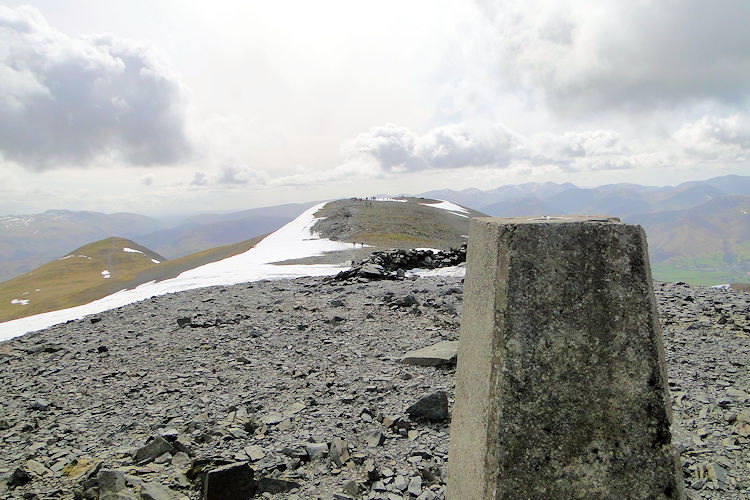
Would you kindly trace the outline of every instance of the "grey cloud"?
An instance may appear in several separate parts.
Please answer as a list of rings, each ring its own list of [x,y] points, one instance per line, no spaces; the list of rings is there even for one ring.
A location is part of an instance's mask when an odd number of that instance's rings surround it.
[[[152,185],[153,184],[155,180],[155,176],[152,174],[147,174],[143,176],[142,176],[140,180],[143,185],[148,186]]]
[[[368,132],[360,134],[345,147],[345,151],[350,159],[363,156],[374,159],[383,170],[394,172],[441,168],[458,168],[472,166],[506,166],[519,146],[518,142],[514,135],[502,127],[493,127],[476,131],[461,125],[449,125],[435,128],[422,135],[418,135],[407,128],[392,124],[370,128]]]
[[[497,59],[504,81],[520,89],[539,88],[557,110],[568,111],[626,107],[632,108],[669,107],[707,100],[733,105],[746,102],[750,96],[750,3],[744,0],[726,0],[719,2],[706,2],[702,0],[683,0],[676,2],[625,2],[618,0],[553,2],[541,0],[479,1],[486,10],[496,28]]]
[[[726,117],[706,116],[696,121],[685,124],[673,134],[673,140],[688,153],[702,159],[711,160],[746,161],[750,152],[750,120],[747,116],[737,114]]]
[[[634,164],[631,159],[632,152],[619,133],[612,130],[593,130],[558,134],[546,133],[523,138],[501,125],[474,127],[459,124],[437,127],[420,135],[404,127],[388,123],[360,134],[344,148],[348,161],[353,162],[359,159],[373,160],[382,172],[396,172],[477,167],[506,168],[521,164],[534,165],[553,165],[568,171],[616,169],[632,168]]]
[[[231,185],[242,185],[249,184],[258,185],[264,183],[264,176],[252,169],[244,165],[238,164],[231,164],[222,166],[217,177],[217,183]]]
[[[0,155],[27,168],[42,170],[70,164],[85,166],[104,156],[134,165],[158,165],[175,163],[190,156],[191,146],[185,130],[185,92],[179,81],[160,61],[148,45],[110,35],[101,35],[72,38],[50,27],[39,11],[30,7],[9,8],[0,6]]]
[[[190,185],[198,186],[202,186],[207,184],[208,182],[207,176],[204,172],[200,171],[196,171],[191,182],[190,181]]]

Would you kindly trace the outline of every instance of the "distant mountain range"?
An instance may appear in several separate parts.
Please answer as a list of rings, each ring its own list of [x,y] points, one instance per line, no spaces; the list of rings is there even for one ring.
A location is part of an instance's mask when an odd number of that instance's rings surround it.
[[[643,186],[635,184],[615,184],[583,189],[569,183],[527,183],[483,191],[477,189],[428,191],[417,196],[452,202],[492,216],[510,216],[569,214],[602,214],[618,216],[624,221],[643,225],[648,235],[653,269],[656,279],[704,284],[749,281],[750,263],[750,215],[750,177],[733,175],[663,187]],[[136,214],[110,214],[53,210],[38,215],[0,216],[0,282],[22,274],[36,267],[65,255],[72,249],[109,237],[127,238],[171,260],[247,240],[270,233],[290,221],[314,203],[310,202],[252,209],[226,214],[202,214],[168,222]],[[398,234],[384,235],[384,228],[375,227],[387,219],[371,221],[351,238],[365,241],[377,233],[383,242],[399,243]],[[398,246],[408,245],[408,241],[402,240]],[[417,217],[412,225],[421,223]]]
[[[425,192],[420,195],[468,205],[492,216],[509,217],[529,215],[596,214],[617,216],[626,222],[642,225],[647,232],[651,260],[655,278],[666,281],[685,281],[694,284],[715,284],[750,280],[750,194],[750,177],[731,175],[665,187],[653,187],[634,184],[617,184],[588,188],[580,188],[572,184],[530,183],[484,191],[469,189],[460,191],[442,190]]]

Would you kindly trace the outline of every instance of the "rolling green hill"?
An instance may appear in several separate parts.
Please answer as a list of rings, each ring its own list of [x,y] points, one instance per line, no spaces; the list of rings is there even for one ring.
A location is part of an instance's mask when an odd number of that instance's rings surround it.
[[[188,255],[177,259],[169,260],[134,242],[123,238],[112,237],[83,246],[64,256],[17,277],[0,284],[0,322],[85,304],[124,289],[131,288],[150,281],[159,281],[174,277],[187,270],[241,253],[253,247],[262,237],[252,239]]]

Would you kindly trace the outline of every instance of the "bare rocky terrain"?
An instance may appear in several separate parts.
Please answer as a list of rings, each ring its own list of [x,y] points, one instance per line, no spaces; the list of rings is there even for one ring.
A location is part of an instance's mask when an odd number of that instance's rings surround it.
[[[258,498],[301,499],[443,499],[449,437],[449,407],[453,400],[454,366],[414,366],[399,362],[407,351],[458,338],[462,293],[461,278],[435,277],[377,281],[360,278],[343,282],[309,278],[208,288],[162,296],[0,343],[0,498],[129,498],[166,499],[229,498],[220,488],[229,484],[244,486]],[[660,283],[655,284],[669,366],[674,418],[673,439],[680,451],[689,499],[750,497],[750,295],[736,291]],[[425,396],[432,396],[418,408],[406,409]]]

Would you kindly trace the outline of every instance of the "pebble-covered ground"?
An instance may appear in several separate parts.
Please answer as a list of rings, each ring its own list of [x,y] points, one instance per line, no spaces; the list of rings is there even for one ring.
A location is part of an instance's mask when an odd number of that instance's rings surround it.
[[[444,390],[452,403],[455,368],[410,366],[398,362],[406,351],[457,338],[462,296],[460,278],[441,277],[345,284],[309,278],[200,289],[155,298],[1,343],[0,349],[0,498],[97,498],[100,485],[110,498],[200,499],[203,469],[241,461],[252,466],[258,497],[293,499],[370,498],[395,500],[443,498],[448,446],[449,418],[435,423],[408,417],[405,409],[422,397]],[[689,498],[747,498],[750,494],[750,295],[740,292],[666,284],[656,284],[673,396],[674,440],[681,452]]]

